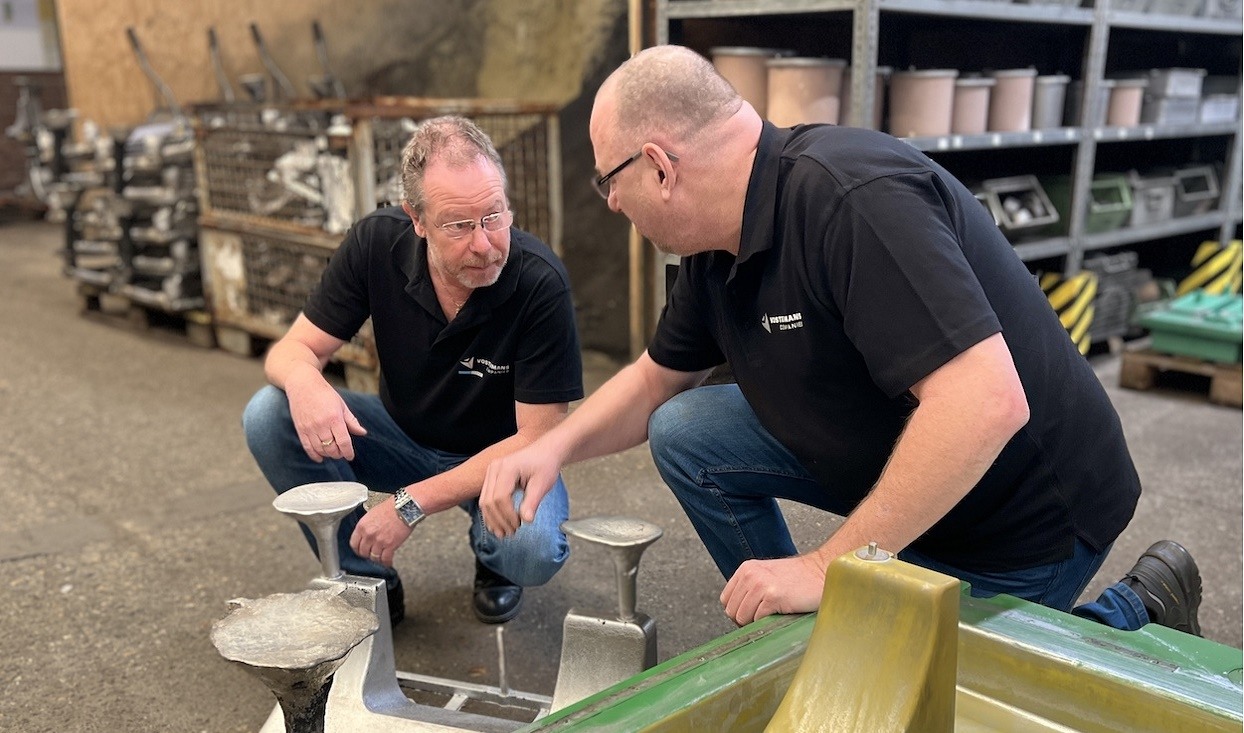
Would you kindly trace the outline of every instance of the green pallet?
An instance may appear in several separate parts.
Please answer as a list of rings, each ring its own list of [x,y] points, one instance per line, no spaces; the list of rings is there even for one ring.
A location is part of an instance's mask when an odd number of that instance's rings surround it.
[[[1244,299],[1239,295],[1214,295],[1201,290],[1196,290],[1170,302],[1167,307],[1149,312],[1139,319],[1139,324],[1150,331],[1152,342],[1151,347],[1154,351],[1191,357],[1218,363],[1241,363],[1241,346],[1244,341]]]

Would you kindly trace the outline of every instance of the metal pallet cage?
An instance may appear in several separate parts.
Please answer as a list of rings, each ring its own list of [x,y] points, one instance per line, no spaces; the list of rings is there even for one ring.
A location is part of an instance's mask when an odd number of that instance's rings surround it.
[[[209,282],[210,302],[218,340],[226,350],[248,353],[256,351],[250,336],[273,340],[282,336],[302,308],[308,294],[318,282],[337,245],[336,238],[323,234],[313,235],[263,229],[251,226],[228,229],[215,226],[200,229],[200,238],[203,267]],[[346,381],[373,380],[377,362],[369,321],[352,340],[336,353],[335,358],[346,365]]]
[[[560,255],[561,251],[562,223],[560,142],[556,107],[549,104],[465,99],[436,99],[405,97],[382,97],[372,101],[348,106],[346,111],[355,132],[351,157],[360,214],[382,205],[401,203],[400,165],[402,151],[417,123],[440,115],[457,114],[471,119],[492,139],[505,167],[516,226],[537,236]],[[361,151],[372,151],[368,157]]]

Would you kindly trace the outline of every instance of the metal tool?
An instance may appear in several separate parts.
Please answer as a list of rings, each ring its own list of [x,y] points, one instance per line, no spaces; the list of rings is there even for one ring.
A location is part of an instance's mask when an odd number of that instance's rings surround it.
[[[154,70],[143,48],[133,27],[127,27],[126,33],[140,67],[155,89],[158,96],[164,100],[165,106],[158,109],[164,109],[172,115],[178,117],[182,116],[182,110],[171,90]]]
[[[209,52],[214,72],[220,90],[222,102],[233,103],[236,99],[235,94],[227,74],[224,69],[220,54],[217,37],[214,27],[208,27],[208,38]]]
[[[308,78],[308,84],[317,97],[321,99],[331,97],[344,100],[346,96],[344,85],[332,72],[330,68],[324,36],[318,20],[312,20],[312,27],[313,39],[317,57],[324,72],[323,76]]]
[[[288,101],[296,98],[297,94],[294,87],[288,77],[282,71],[268,52],[265,42],[257,24],[252,22],[250,26],[251,34],[261,61],[271,76],[274,84],[274,101]]]
[[[664,533],[660,527],[642,520],[625,517],[597,517],[563,522],[562,529],[567,536],[582,539],[607,549],[613,558],[618,588],[618,613],[616,618],[580,613],[571,608],[563,622],[563,640],[558,677],[553,696],[553,710],[558,710],[655,665],[657,657],[657,632],[655,620],[636,611],[638,565],[644,551]]]

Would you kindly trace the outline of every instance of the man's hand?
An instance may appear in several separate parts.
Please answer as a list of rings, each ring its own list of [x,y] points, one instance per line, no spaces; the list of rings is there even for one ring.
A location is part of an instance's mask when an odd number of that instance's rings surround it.
[[[396,512],[394,498],[389,498],[375,506],[365,514],[356,527],[350,539],[350,545],[356,554],[363,558],[391,567],[398,547],[411,535],[412,531]]]
[[[540,502],[556,482],[561,466],[561,461],[544,450],[530,447],[490,463],[480,495],[479,504],[486,527],[497,537],[503,538],[514,534],[523,522],[529,523],[533,521]],[[513,496],[518,489],[523,489],[525,494],[518,512],[515,511]]]
[[[286,393],[289,400],[291,415],[303,449],[311,459],[318,463],[325,458],[342,458],[350,462],[355,456],[350,435],[364,436],[367,432],[348,408],[339,393],[317,372],[308,369],[308,376],[297,380],[291,379],[287,382]]]
[[[784,614],[812,612],[819,607],[825,580],[825,570],[811,557],[798,555],[786,558],[763,560],[749,560],[740,565],[720,596],[720,600],[728,616],[740,627],[765,616],[777,613]]]

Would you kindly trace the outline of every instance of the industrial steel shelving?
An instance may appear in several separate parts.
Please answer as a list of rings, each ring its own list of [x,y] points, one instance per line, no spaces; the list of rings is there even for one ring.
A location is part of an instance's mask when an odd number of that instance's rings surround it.
[[[1110,0],[1100,0],[1095,7],[1072,7],[1066,3],[1017,4],[992,0],[653,0],[648,40],[661,45],[685,34],[697,24],[732,22],[739,28],[753,19],[760,26],[786,16],[799,16],[786,22],[806,25],[822,22],[849,23],[851,114],[844,124],[870,128],[875,76],[882,39],[882,18],[892,14],[997,24],[996,33],[1022,35],[1030,25],[1076,28],[1083,35],[1081,124],[1074,126],[1034,131],[908,138],[907,142],[933,156],[964,151],[999,152],[1068,147],[1073,194],[1067,235],[1016,243],[1016,253],[1026,261],[1062,258],[1065,272],[1078,271],[1085,252],[1200,232],[1224,242],[1234,237],[1241,220],[1241,148],[1240,121],[1205,124],[1154,125],[1125,128],[1090,124],[1090,112],[1105,103],[1108,47],[1113,33],[1135,31],[1159,34],[1163,38],[1194,39],[1199,36],[1241,38],[1240,19],[1160,15],[1112,9]],[[1085,234],[1089,196],[1080,193],[1090,190],[1099,150],[1103,146],[1151,141],[1205,140],[1214,138],[1226,139],[1219,208],[1205,214],[1096,234]],[[735,31],[726,45],[766,45],[746,43],[746,31]],[[671,260],[659,258],[653,273],[659,282]],[[1151,67],[1178,66],[1174,62],[1155,57]],[[663,301],[663,288],[652,288],[658,311]],[[840,41],[837,53],[827,50],[822,55],[846,55]],[[1239,56],[1230,74],[1238,73]],[[1128,0],[1113,0],[1117,8]]]

